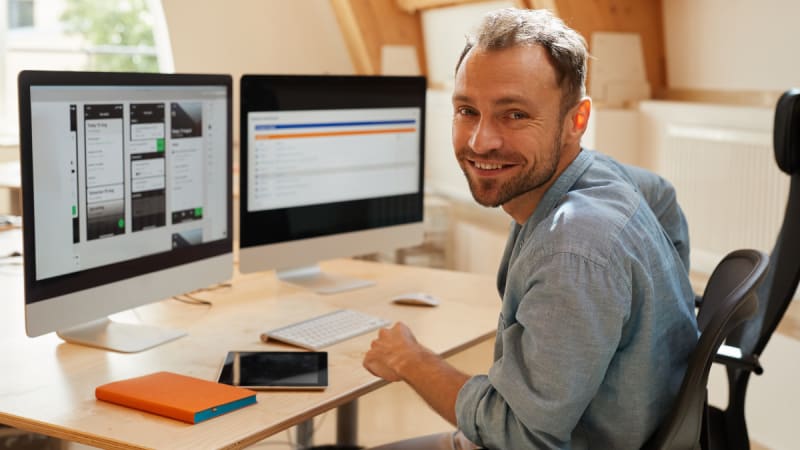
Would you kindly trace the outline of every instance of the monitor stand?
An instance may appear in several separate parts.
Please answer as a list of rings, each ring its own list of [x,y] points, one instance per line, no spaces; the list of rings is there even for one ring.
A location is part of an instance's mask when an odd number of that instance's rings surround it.
[[[320,294],[333,294],[374,285],[373,281],[330,274],[322,272],[321,268],[317,264],[305,267],[277,270],[276,275],[281,280],[316,292]]]
[[[136,353],[176,339],[186,335],[184,331],[137,324],[114,322],[108,318],[104,318],[57,332],[58,336],[67,342],[105,349],[125,353]]]

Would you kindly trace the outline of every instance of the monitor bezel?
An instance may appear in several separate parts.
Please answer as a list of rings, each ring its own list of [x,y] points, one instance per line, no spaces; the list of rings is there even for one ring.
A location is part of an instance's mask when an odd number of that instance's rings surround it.
[[[21,71],[18,78],[21,177],[23,216],[23,236],[25,301],[26,305],[105,285],[226,254],[232,254],[234,233],[233,226],[232,174],[233,157],[232,100],[232,76],[216,74],[171,74],[103,72],[51,71]],[[226,169],[227,204],[226,209],[227,234],[225,238],[197,245],[144,256],[103,266],[39,280],[36,279],[36,255],[33,184],[34,179],[33,166],[31,101],[31,88],[37,86],[105,86],[216,86],[225,88],[227,104]]]
[[[342,75],[287,75],[283,74],[261,75],[246,74],[241,77],[240,90],[240,179],[239,246],[242,251],[270,248],[284,248],[294,243],[318,240],[339,235],[346,236],[356,233],[386,230],[390,232],[399,228],[414,228],[413,234],[420,238],[403,238],[404,243],[421,241],[421,224],[423,219],[425,141],[425,124],[427,81],[424,76]],[[248,113],[289,110],[342,109],[376,108],[381,107],[420,107],[418,188],[415,193],[395,196],[294,207],[282,208],[270,211],[248,211],[247,173],[248,161]],[[414,206],[414,212],[403,220],[380,224],[368,224],[365,217],[360,223],[328,232],[296,232],[292,235],[287,229],[281,229],[281,235],[276,235],[276,226],[289,227],[281,222],[288,222],[287,211],[293,210],[306,216],[324,216],[334,211],[339,212],[344,208],[350,211],[362,210],[375,205],[386,206],[389,202],[403,202]],[[297,104],[268,109],[266,100],[257,96],[270,85],[280,85],[283,89],[313,86],[325,87],[330,96],[324,100],[315,100],[315,105]],[[368,93],[384,91],[391,87],[407,92],[413,92],[415,96],[394,96],[391,103],[386,103],[386,98],[372,97]],[[342,89],[359,90],[359,96],[346,98],[339,93]],[[286,266],[279,261],[265,262],[260,267],[279,268]],[[270,233],[263,233],[265,224],[270,224]],[[337,256],[353,256],[342,251]],[[327,251],[324,256],[333,255],[336,251]],[[249,271],[248,267],[239,266],[242,271]],[[307,101],[291,98],[296,102]],[[308,257],[309,263],[315,258]]]

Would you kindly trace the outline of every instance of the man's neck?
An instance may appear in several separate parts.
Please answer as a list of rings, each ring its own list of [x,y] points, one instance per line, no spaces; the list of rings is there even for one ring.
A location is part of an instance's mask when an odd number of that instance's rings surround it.
[[[537,188],[520,195],[502,205],[503,210],[518,224],[523,225],[535,211],[546,189]],[[547,188],[552,184],[549,180]],[[554,176],[553,179],[558,178]]]
[[[524,225],[535,211],[545,194],[567,168],[575,159],[581,151],[580,145],[577,145],[572,148],[563,148],[561,156],[555,172],[551,178],[544,185],[520,195],[502,205],[503,210],[519,225]]]

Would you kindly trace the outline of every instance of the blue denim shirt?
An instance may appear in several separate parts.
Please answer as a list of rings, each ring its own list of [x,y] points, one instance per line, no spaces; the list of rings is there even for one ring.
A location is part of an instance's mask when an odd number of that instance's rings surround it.
[[[639,449],[667,413],[679,389],[691,349],[695,347],[698,334],[693,305],[694,296],[688,278],[688,245],[685,262],[672,242],[688,235],[678,206],[665,208],[678,214],[663,218],[672,231],[670,236],[644,198],[656,200],[673,198],[670,185],[632,175],[610,158],[584,149],[551,187],[525,225],[513,225],[497,277],[502,303],[495,346],[494,362],[487,375],[472,377],[459,392],[456,408],[459,429],[474,443],[492,449],[566,448]],[[656,190],[645,193],[639,191],[639,183]]]

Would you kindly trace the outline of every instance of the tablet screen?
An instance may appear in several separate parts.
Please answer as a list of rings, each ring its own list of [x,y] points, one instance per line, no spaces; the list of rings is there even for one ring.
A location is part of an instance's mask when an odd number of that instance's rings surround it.
[[[227,384],[255,389],[291,388],[320,389],[327,387],[327,352],[283,352],[261,351],[231,351],[227,355],[220,371],[219,382]]]

